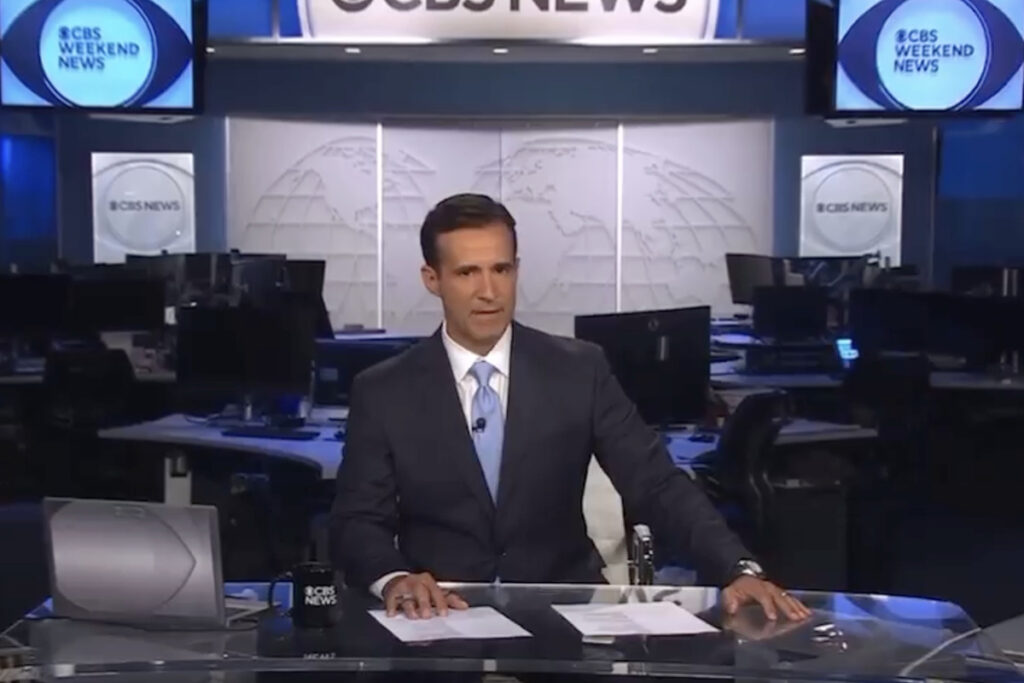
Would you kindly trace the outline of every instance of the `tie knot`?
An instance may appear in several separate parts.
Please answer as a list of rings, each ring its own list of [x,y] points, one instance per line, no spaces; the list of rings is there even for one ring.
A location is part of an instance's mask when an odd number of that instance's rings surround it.
[[[497,369],[484,360],[479,360],[471,367],[469,372],[476,380],[479,387],[484,387],[489,386],[489,379]]]

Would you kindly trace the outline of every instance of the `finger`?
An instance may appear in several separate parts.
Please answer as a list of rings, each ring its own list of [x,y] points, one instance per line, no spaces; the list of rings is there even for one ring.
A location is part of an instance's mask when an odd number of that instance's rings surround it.
[[[449,607],[458,610],[463,610],[468,609],[469,605],[461,596],[453,592],[449,592],[446,596],[446,600]]]
[[[423,618],[430,618],[432,614],[431,599],[431,594],[424,582],[417,582],[414,591],[418,613]]]
[[[415,602],[413,598],[405,596],[400,605],[406,617],[414,620],[419,618],[415,608]]]
[[[787,619],[795,621],[802,619],[802,613],[798,602],[785,592],[779,591],[775,599],[775,603],[786,617]]]
[[[402,591],[396,588],[387,595],[385,597],[385,604],[387,612],[387,616],[392,617],[396,615],[399,608],[400,607],[398,597],[401,595]]]
[[[788,596],[793,603],[799,615],[799,619],[806,619],[812,616],[812,612],[803,602],[798,599],[791,596]]]
[[[738,597],[734,591],[727,588],[723,593],[725,612],[730,615],[735,615],[739,607],[739,601]]]
[[[433,606],[440,616],[447,616],[448,608],[446,597],[443,591],[431,577],[425,583],[430,593],[430,598]]]
[[[753,596],[762,607],[767,618],[773,621],[777,619],[777,612],[775,606],[775,601],[771,592],[762,588]]]
[[[797,599],[777,586],[772,583],[770,590],[776,595],[775,602],[786,616],[788,618],[792,620],[800,620],[805,619],[810,616],[810,611]]]
[[[809,618],[811,615],[811,611],[798,599],[791,596],[787,596],[797,616],[796,618],[801,620]]]

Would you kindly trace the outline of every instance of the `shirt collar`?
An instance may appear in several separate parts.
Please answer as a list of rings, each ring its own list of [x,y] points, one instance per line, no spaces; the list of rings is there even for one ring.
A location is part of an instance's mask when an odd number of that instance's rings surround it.
[[[512,329],[511,323],[506,329],[495,345],[487,355],[482,357],[462,346],[452,339],[448,333],[446,322],[442,326],[442,341],[449,359],[456,380],[461,381],[477,361],[484,360],[492,366],[505,377],[509,377]]]

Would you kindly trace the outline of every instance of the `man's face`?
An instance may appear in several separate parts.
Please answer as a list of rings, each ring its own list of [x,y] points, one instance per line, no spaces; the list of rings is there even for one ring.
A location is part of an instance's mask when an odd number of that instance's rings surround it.
[[[436,268],[425,264],[421,271],[423,281],[428,290],[441,299],[449,335],[457,342],[470,350],[483,355],[490,351],[512,320],[515,308],[518,264],[511,232],[504,223],[494,222],[481,227],[469,227],[441,234],[437,238],[438,263]]]

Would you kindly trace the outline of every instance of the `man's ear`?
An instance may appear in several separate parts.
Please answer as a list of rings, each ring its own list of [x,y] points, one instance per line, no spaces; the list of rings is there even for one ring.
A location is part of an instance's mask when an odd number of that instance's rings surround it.
[[[421,277],[425,288],[435,296],[440,296],[439,289],[439,276],[436,270],[428,264],[424,264],[421,268]]]

